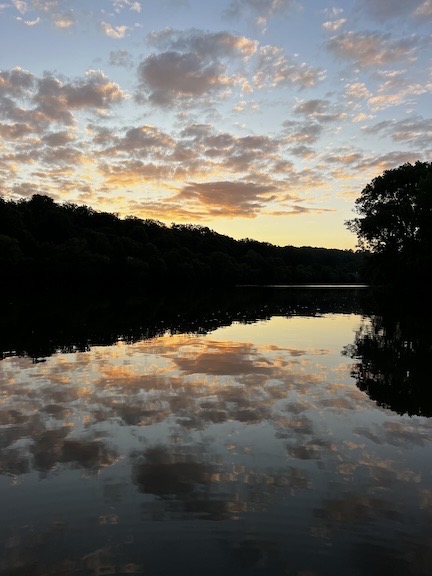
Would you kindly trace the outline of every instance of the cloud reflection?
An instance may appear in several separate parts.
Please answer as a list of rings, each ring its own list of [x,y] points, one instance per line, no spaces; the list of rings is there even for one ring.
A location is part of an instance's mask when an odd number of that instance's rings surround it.
[[[345,324],[322,317],[313,319],[313,337],[303,338],[302,321],[310,332],[312,319],[286,318],[259,325],[234,325],[208,335],[179,334],[87,350],[72,354],[53,354],[43,363],[33,363],[27,358],[6,357],[0,364],[3,385],[0,407],[0,475],[12,477],[9,495],[16,498],[16,485],[37,481],[38,490],[54,487],[58,505],[58,490],[70,490],[72,500],[81,493],[94,534],[85,551],[61,562],[50,572],[34,566],[34,573],[72,573],[81,570],[97,575],[114,570],[135,574],[147,569],[142,560],[146,543],[171,538],[172,529],[181,548],[191,536],[178,527],[193,526],[193,536],[207,533],[195,524],[217,523],[222,535],[216,553],[237,566],[239,571],[268,569],[287,574],[292,566],[306,568],[303,548],[324,553],[345,534],[344,555],[356,555],[369,540],[372,532],[393,525],[404,531],[408,549],[427,551],[427,542],[419,536],[417,549],[412,543],[416,514],[430,515],[432,497],[428,485],[430,477],[424,458],[430,452],[431,424],[427,419],[402,417],[379,408],[355,386],[350,360],[341,354],[345,336],[339,342],[335,331],[342,325],[353,334],[359,318]],[[61,513],[45,504],[36,545],[20,528],[0,570],[30,567],[33,556],[51,541],[72,535],[75,516],[66,503]],[[286,551],[286,538],[301,543],[298,554]],[[386,548],[377,548],[374,553],[380,563],[386,557]],[[105,545],[114,535],[120,538],[118,547]],[[395,537],[389,532],[389,550],[395,550]],[[100,489],[100,500],[91,500]],[[319,570],[312,561],[308,569]],[[82,486],[86,480],[89,496]],[[223,530],[232,530],[228,538]]]

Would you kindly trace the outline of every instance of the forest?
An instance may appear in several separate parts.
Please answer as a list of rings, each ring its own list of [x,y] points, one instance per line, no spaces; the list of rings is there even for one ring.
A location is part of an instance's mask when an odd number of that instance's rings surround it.
[[[129,216],[123,219],[112,213],[100,212],[83,205],[56,203],[50,196],[36,194],[29,199],[14,201],[0,198],[0,262],[3,272],[3,289],[22,290],[66,288],[93,288],[143,290],[168,285],[178,288],[203,285],[224,286],[243,284],[334,283],[358,282],[364,254],[348,250],[288,246],[282,247],[250,239],[236,240],[205,227],[186,224],[174,224],[168,226],[158,221]]]

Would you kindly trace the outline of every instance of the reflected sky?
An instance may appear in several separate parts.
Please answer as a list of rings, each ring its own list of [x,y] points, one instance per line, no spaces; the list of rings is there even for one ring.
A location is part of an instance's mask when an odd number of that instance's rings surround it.
[[[355,314],[325,314],[312,317],[279,317],[248,324],[235,323],[206,335],[168,335],[129,344],[124,342],[70,354],[55,354],[36,364],[28,358],[9,357],[0,362],[1,395],[0,412],[0,504],[2,508],[0,574],[118,574],[139,573],[216,574],[225,569],[237,574],[382,574],[383,566],[391,565],[393,574],[429,574],[432,546],[427,528],[432,518],[432,480],[430,467],[432,422],[426,418],[402,416],[380,407],[357,387],[352,374],[353,360],[342,352],[366,320]]]

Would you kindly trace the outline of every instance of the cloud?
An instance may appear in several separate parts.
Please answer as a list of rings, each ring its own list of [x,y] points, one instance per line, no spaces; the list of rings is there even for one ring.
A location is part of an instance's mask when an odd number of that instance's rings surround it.
[[[310,214],[319,214],[331,212],[335,212],[335,209],[323,208],[314,208],[306,206],[292,204],[288,209],[284,210],[277,210],[269,211],[268,214],[272,216],[292,216]]]
[[[113,39],[121,39],[125,37],[128,27],[124,25],[118,26],[114,26],[107,22],[103,21],[100,24],[101,29],[105,35]]]
[[[364,122],[364,121],[373,119],[375,116],[372,114],[367,114],[363,112],[360,112],[352,116],[352,121],[355,122]]]
[[[361,162],[357,166],[359,170],[370,170],[375,174],[383,172],[383,171],[395,168],[405,163],[415,163],[419,158],[419,154],[414,152],[400,151],[392,151],[384,154],[367,157]]]
[[[102,72],[91,70],[85,76],[70,80],[47,74],[39,78],[20,68],[0,72],[0,133],[4,145],[0,153],[0,168],[4,179],[2,183],[4,193],[16,196],[25,196],[43,191],[56,196],[72,191],[80,190],[83,186],[82,176],[75,171],[76,167],[92,162],[88,146],[88,134],[80,133],[79,113],[94,114],[98,117],[126,97],[118,85],[107,78]],[[61,167],[61,174],[51,170],[51,167]],[[33,177],[33,181],[30,185],[28,179]]]
[[[139,80],[141,89],[149,91],[149,99],[151,103],[161,106],[166,106],[184,99],[201,96],[218,91],[233,84],[234,80],[226,75],[226,66],[219,62],[210,62],[194,53],[183,54],[171,51],[158,54],[153,54],[144,59],[138,67]]]
[[[40,19],[38,16],[36,19],[32,20],[24,20],[23,18],[19,17],[17,17],[16,20],[23,23],[25,25],[29,27],[33,27],[39,24],[40,23]]]
[[[12,0],[12,3],[15,8],[22,14],[24,14],[29,10],[27,2],[25,2],[21,0]]]
[[[316,155],[316,151],[311,148],[307,146],[303,145],[299,145],[294,147],[290,149],[290,153],[296,156],[300,157],[304,159],[312,159],[317,156]]]
[[[52,132],[48,133],[43,136],[42,141],[49,146],[55,147],[64,146],[75,140],[75,137],[68,131],[61,131],[59,132]]]
[[[423,19],[428,19],[432,18],[432,0],[424,0],[417,8],[414,13],[415,16],[420,18]]]
[[[200,192],[195,200],[189,195],[189,202],[185,191],[165,198],[163,206],[158,206],[159,213],[173,210],[173,206],[177,203],[175,214],[183,219],[185,214],[195,214],[199,218],[209,211],[208,202],[204,201],[210,187],[215,186],[213,191],[218,197],[229,183],[233,194],[243,192],[248,188],[252,193],[278,189],[278,185],[273,182],[274,175],[280,173],[286,175],[292,168],[292,164],[284,160],[282,154],[283,140],[262,135],[239,136],[226,132],[217,132],[212,126],[205,124],[191,124],[177,134],[164,132],[154,126],[146,125],[128,128],[121,134],[89,124],[88,129],[94,144],[98,148],[99,172],[108,187],[131,186],[157,179],[159,187],[163,182],[167,191],[173,188],[173,182],[178,182],[194,180],[202,183],[195,185],[194,192]],[[221,174],[227,175],[225,180],[220,179]],[[229,208],[229,213],[233,213],[233,208]],[[214,213],[220,213],[219,207]],[[151,211],[156,208],[152,204]]]
[[[332,21],[327,21],[322,24],[322,26],[325,30],[333,32],[337,31],[340,28],[347,22],[347,19],[343,18],[342,18]]]
[[[44,21],[48,21],[57,28],[62,29],[67,29],[75,25],[76,21],[73,9],[69,9],[71,4],[64,0],[28,0],[27,2],[20,0],[13,0],[13,5],[18,12],[23,15],[32,11],[36,16],[32,19],[25,19],[20,16],[15,18],[27,26],[34,26]]]
[[[319,99],[312,99],[310,100],[301,102],[295,106],[294,111],[296,114],[300,114],[311,120],[321,123],[335,122],[343,120],[346,116],[346,112],[337,112],[335,107],[331,104],[329,100]]]
[[[67,3],[67,0],[30,0],[32,6],[34,10],[40,10],[46,13],[51,13],[56,12],[60,4],[64,4]]]
[[[310,88],[314,86],[325,78],[325,72],[319,68],[314,68],[307,65],[305,63],[299,64],[289,61],[282,49],[274,46],[263,46],[259,51],[257,56],[258,60],[256,68],[256,72],[253,78],[253,85],[258,88],[271,87],[279,87],[292,85],[296,85],[300,88]]]
[[[365,99],[370,97],[370,93],[368,89],[364,83],[360,82],[353,82],[345,86],[346,90],[345,95],[349,98],[354,100]]]
[[[196,29],[191,29],[184,31],[177,30],[172,28],[166,28],[161,31],[151,33],[147,36],[147,40],[150,45],[161,50],[199,53],[203,57],[214,59],[222,57],[237,58],[247,59],[254,55],[257,51],[259,43],[244,36],[239,36],[226,32],[220,32],[214,33],[206,32]]]
[[[228,18],[238,19],[244,15],[251,15],[255,20],[255,22],[263,27],[265,27],[269,19],[276,16],[286,15],[297,3],[293,0],[232,0],[224,14]]]
[[[29,72],[17,66],[15,69],[0,71],[0,97],[10,96],[18,98],[25,97],[29,90],[31,90],[35,82],[35,77]]]
[[[386,109],[391,106],[399,105],[415,99],[416,97],[426,93],[430,93],[432,89],[432,83],[430,80],[422,84],[417,82],[411,83],[407,77],[407,70],[392,71],[380,71],[377,75],[382,81],[375,94],[371,94],[368,99],[368,104],[373,111]]]
[[[36,124],[53,121],[57,121],[70,125],[75,122],[71,111],[82,109],[107,110],[114,104],[126,99],[126,95],[117,84],[109,80],[101,71],[89,70],[84,77],[69,81],[61,80],[53,75],[47,74],[41,78],[37,78],[30,73],[20,68],[16,68],[12,70],[0,72],[0,110],[3,116],[11,120],[28,121],[32,120]],[[22,107],[23,101],[27,104],[27,108]]]
[[[149,54],[138,66],[139,85],[141,92],[138,96],[139,101],[148,99],[151,103],[161,106],[198,101],[218,94],[220,98],[229,93],[236,87],[245,92],[272,87],[297,86],[301,88],[311,88],[324,78],[324,72],[320,69],[311,67],[304,63],[299,64],[288,59],[282,49],[272,46],[260,47],[258,42],[242,36],[237,36],[226,32],[212,33],[196,30],[180,31],[168,28],[159,32],[150,34],[147,38],[149,44],[162,52]]]
[[[381,66],[396,62],[403,60],[411,60],[415,59],[417,50],[431,42],[429,38],[413,35],[395,40],[391,38],[390,34],[374,32],[354,32],[350,31],[342,34],[333,36],[326,44],[327,49],[334,54],[338,58],[353,61],[358,67]]]
[[[400,120],[388,120],[380,122],[372,126],[365,128],[365,132],[371,134],[379,134],[390,138],[395,142],[403,142],[414,148],[424,150],[432,147],[432,118],[424,118],[420,116],[413,116]]]
[[[34,127],[29,124],[21,123],[8,124],[4,124],[0,123],[0,135],[3,140],[18,140],[25,137],[34,132]]]
[[[73,166],[86,163],[86,157],[80,149],[69,146],[51,146],[46,147],[41,156],[41,161],[46,165]]]
[[[63,86],[63,92],[66,98],[67,105],[72,108],[84,108],[107,109],[113,104],[124,100],[126,96],[118,84],[109,80],[103,72],[99,70],[89,70],[86,74],[85,78],[68,83]]]
[[[106,149],[105,152],[109,154],[122,152],[126,153],[128,158],[132,154],[137,154],[141,157],[150,155],[154,158],[166,157],[169,151],[175,147],[175,140],[169,135],[150,125],[145,125],[128,129],[122,138],[117,138],[113,146]]]
[[[151,103],[162,106],[201,99],[231,88],[244,82],[244,76],[240,69],[236,68],[237,74],[228,69],[236,63],[247,60],[254,55],[257,49],[257,43],[245,37],[222,32],[218,33],[208,33],[197,30],[180,31],[168,28],[156,33],[149,34],[147,38],[149,44],[163,52],[149,54],[140,64],[138,68],[139,87]]]
[[[140,2],[132,0],[112,0],[113,7],[115,11],[115,12],[119,13],[123,9],[127,8],[132,11],[139,13],[141,12],[142,7]]]
[[[56,28],[62,29],[66,29],[70,28],[76,24],[76,20],[73,14],[69,13],[59,14],[61,13],[57,14],[52,15],[52,21]]]
[[[209,216],[217,216],[232,217],[236,216],[249,217],[255,217],[260,210],[269,202],[275,198],[274,193],[276,189],[272,186],[264,186],[251,182],[229,181],[217,181],[215,182],[193,183],[187,185],[177,194],[176,198],[178,201],[201,205],[205,206]]]
[[[134,186],[140,183],[165,180],[175,180],[175,168],[163,163],[145,162],[139,159],[133,159],[131,160],[123,160],[117,163],[101,161],[98,166],[98,172],[104,178],[104,182],[106,189],[115,189],[126,186]],[[158,209],[159,213],[159,218],[163,210],[163,206],[159,205]],[[185,176],[184,172],[181,177]]]
[[[283,123],[283,138],[285,143],[301,145],[312,144],[316,142],[321,136],[323,129],[322,125],[315,121],[301,122],[293,120],[288,120]]]
[[[324,162],[334,164],[340,164],[346,166],[355,166],[359,164],[364,158],[364,154],[354,149],[345,148],[341,148],[333,151],[331,154],[327,154],[323,159]]]
[[[357,0],[357,3],[360,10],[364,11],[375,20],[381,23],[388,21],[389,19],[402,17],[416,13],[422,5],[427,4],[428,0],[425,2],[422,0],[378,0]]]
[[[208,125],[196,124],[188,127],[182,131],[183,145],[188,147],[188,140],[192,139],[189,148],[194,151],[199,165],[204,165],[209,162],[220,171],[230,171],[238,176],[240,174],[254,173],[254,179],[261,179],[264,173],[273,174],[281,170],[277,167],[283,162],[282,149],[283,139],[270,137],[265,135],[245,136],[239,136],[224,132],[218,132]],[[284,163],[283,170],[288,168]]]
[[[129,69],[133,66],[131,53],[124,49],[120,49],[116,51],[111,51],[109,54],[109,64],[112,66],[120,66]]]
[[[110,81],[101,71],[89,70],[84,78],[63,82],[54,76],[48,74],[36,81],[37,88],[30,96],[29,101],[36,106],[33,110],[39,123],[58,122],[68,125],[72,125],[76,122],[72,111],[83,109],[98,111],[107,110],[114,104],[119,102],[125,98],[125,94],[117,84]]]

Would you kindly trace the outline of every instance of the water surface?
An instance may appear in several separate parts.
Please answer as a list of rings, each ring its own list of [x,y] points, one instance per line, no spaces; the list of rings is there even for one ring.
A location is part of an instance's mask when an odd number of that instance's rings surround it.
[[[153,337],[117,338],[108,345],[54,347],[46,355],[5,353],[0,365],[1,396],[0,413],[0,573],[48,575],[157,574],[248,574],[319,575],[430,574],[432,555],[431,523],[432,515],[431,431],[427,405],[414,388],[416,401],[405,408],[399,399],[409,371],[419,364],[414,339],[402,370],[396,378],[393,358],[402,357],[388,322],[346,304],[331,306],[324,296],[320,304],[315,290],[313,303],[286,296],[289,310],[255,315],[239,310],[239,320],[220,308],[207,318],[204,329],[174,330],[161,324]],[[394,370],[384,372],[379,349]],[[406,333],[398,345],[406,348]]]

